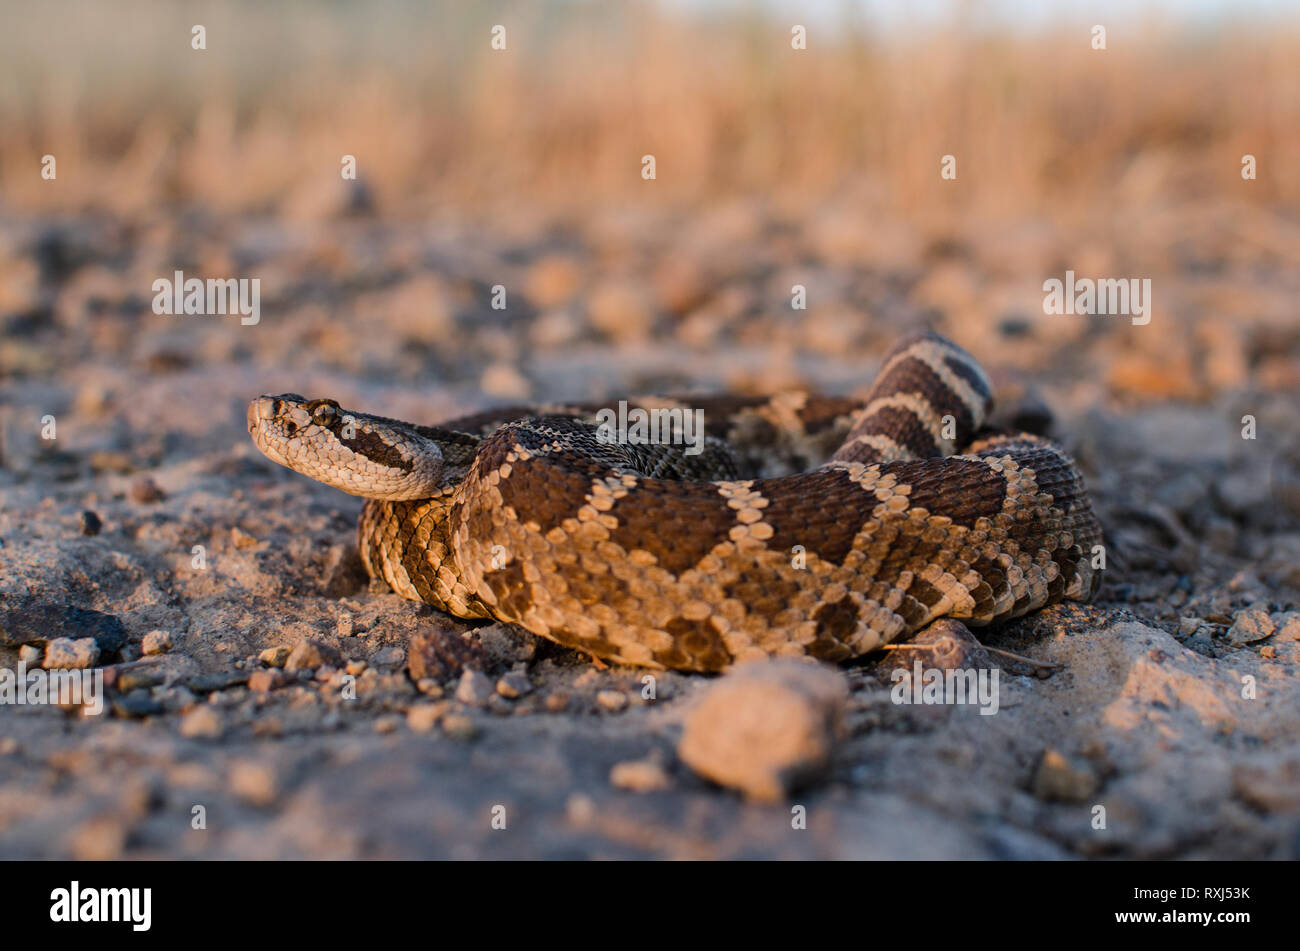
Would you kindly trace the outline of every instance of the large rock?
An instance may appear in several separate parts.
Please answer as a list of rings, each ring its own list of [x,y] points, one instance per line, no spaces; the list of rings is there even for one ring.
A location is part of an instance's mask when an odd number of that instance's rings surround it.
[[[11,647],[34,643],[42,644],[61,638],[73,640],[92,638],[100,655],[113,655],[127,643],[127,631],[116,616],[70,605],[26,599],[8,608],[0,605],[0,646]]]
[[[710,688],[701,702],[688,715],[677,755],[697,773],[720,784],[738,789],[754,800],[774,801],[826,771],[836,743],[843,735],[848,692],[844,677],[833,669],[795,661],[779,661],[745,664]]]

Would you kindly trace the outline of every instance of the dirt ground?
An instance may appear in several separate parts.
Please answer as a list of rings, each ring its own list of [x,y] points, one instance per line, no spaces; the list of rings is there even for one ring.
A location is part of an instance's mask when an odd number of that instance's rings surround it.
[[[0,706],[0,857],[17,858],[835,857],[840,858],[1300,858],[1300,331],[1295,221],[1259,208],[1174,204],[1091,227],[1032,218],[1004,228],[962,223],[937,231],[898,219],[864,222],[843,202],[793,210],[753,198],[691,212],[624,209],[580,220],[404,224],[373,214],[355,188],[340,188],[314,222],[207,212],[9,216],[0,221],[0,452],[0,668],[43,657],[53,639],[93,637],[109,686],[103,714],[48,706]],[[919,326],[933,326],[972,351],[993,373],[1006,418],[1053,432],[1079,459],[1107,532],[1108,562],[1095,604],[1057,606],[979,636],[988,644],[1058,666],[1047,676],[1004,668],[999,711],[896,705],[872,658],[837,673],[847,687],[846,726],[826,772],[774,803],[754,802],[699,777],[675,752],[687,716],[717,678],[655,671],[651,699],[641,670],[608,668],[500,624],[464,623],[367,583],[353,538],[360,502],[267,462],[250,443],[243,420],[248,400],[262,393],[299,392],[372,413],[431,423],[496,403],[656,392],[865,388],[893,340]],[[1151,276],[1153,320],[1043,314],[1039,282],[1070,267],[1081,273]],[[151,282],[174,271],[260,277],[261,320],[154,314]],[[807,310],[791,309],[794,284],[807,288]],[[490,306],[496,284],[506,289],[505,309]]]

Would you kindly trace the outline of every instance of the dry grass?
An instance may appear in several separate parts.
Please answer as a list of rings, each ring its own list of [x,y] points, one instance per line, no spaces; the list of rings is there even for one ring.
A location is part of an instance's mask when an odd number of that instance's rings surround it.
[[[311,216],[337,188],[340,155],[354,153],[381,211],[394,216],[587,207],[617,201],[691,202],[743,192],[797,202],[834,197],[869,210],[943,216],[959,210],[1014,215],[1050,207],[1054,213],[1184,200],[1300,205],[1300,126],[1300,32],[1284,29],[1195,37],[1160,22],[1112,28],[1107,52],[1090,50],[1086,23],[1046,35],[1007,35],[969,25],[922,37],[885,39],[866,31],[813,26],[808,51],[791,51],[788,22],[753,16],[691,21],[646,4],[387,4],[377,11],[368,5],[100,3],[5,4],[0,59],[12,81],[0,83],[0,203],[33,213],[94,208],[136,212],[169,201],[223,210]],[[940,182],[938,161],[945,152],[958,156],[959,182]],[[39,179],[40,156],[49,152],[60,162],[57,185]],[[1243,183],[1239,162],[1246,151],[1259,156],[1259,181]],[[208,28],[208,50],[190,50],[189,27],[197,21]],[[489,28],[507,24],[509,51],[489,49]],[[655,154],[659,180],[641,181],[640,157]]]

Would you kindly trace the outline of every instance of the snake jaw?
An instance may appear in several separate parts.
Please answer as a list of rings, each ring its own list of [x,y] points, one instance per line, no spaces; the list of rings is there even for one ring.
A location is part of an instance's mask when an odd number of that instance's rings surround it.
[[[359,497],[395,501],[429,498],[442,488],[445,461],[439,444],[408,424],[344,410],[334,400],[308,400],[296,393],[276,396],[264,395],[250,402],[247,412],[247,426],[254,443],[267,458],[315,480]]]

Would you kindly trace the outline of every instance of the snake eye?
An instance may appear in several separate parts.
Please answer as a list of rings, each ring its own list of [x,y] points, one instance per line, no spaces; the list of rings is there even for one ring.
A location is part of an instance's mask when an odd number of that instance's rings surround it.
[[[328,425],[333,422],[337,414],[338,404],[331,400],[322,400],[314,403],[308,407],[314,421],[319,425]]]

